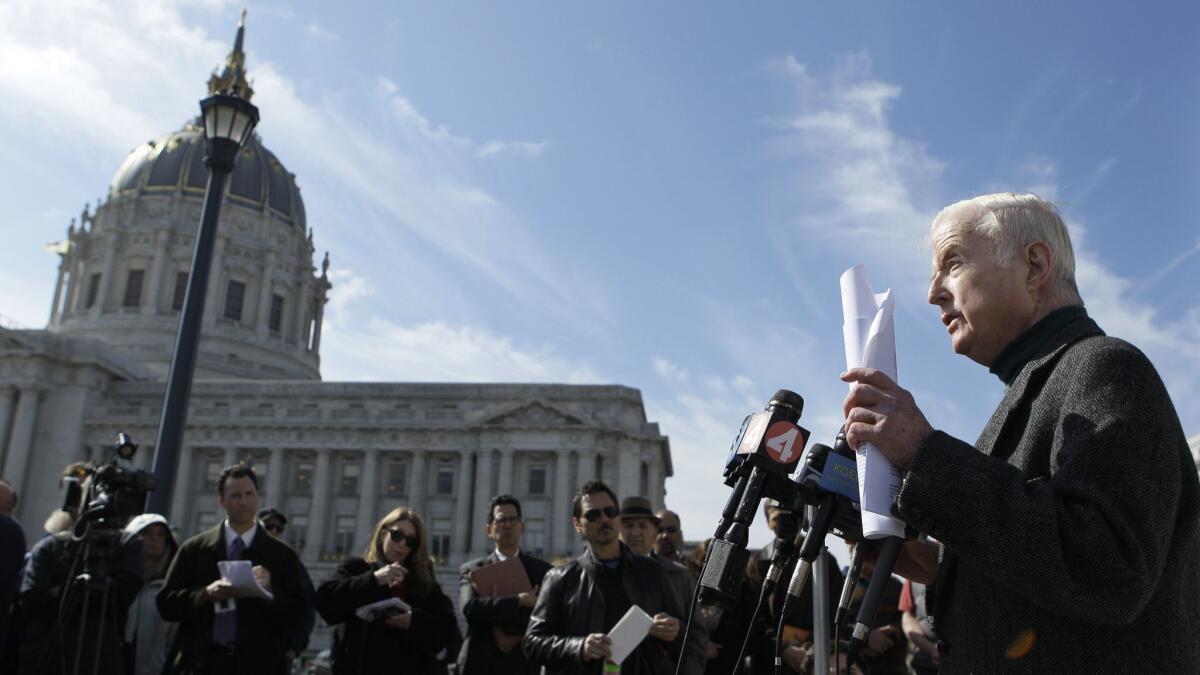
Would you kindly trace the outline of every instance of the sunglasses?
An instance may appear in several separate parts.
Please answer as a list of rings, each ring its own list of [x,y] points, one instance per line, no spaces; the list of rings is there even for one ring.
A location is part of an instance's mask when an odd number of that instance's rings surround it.
[[[404,534],[402,530],[398,529],[388,529],[388,537],[395,543],[404,543],[411,549],[416,549],[419,543],[419,539],[415,536]]]
[[[662,533],[669,534],[675,534],[680,531],[680,527],[670,526],[664,526],[660,528]]]
[[[521,517],[517,516],[507,516],[505,517],[495,518],[493,521],[494,524],[499,525],[514,525],[522,521]]]
[[[282,525],[274,523],[269,523],[262,526],[268,531],[277,534],[283,533],[286,528]]]
[[[616,518],[620,512],[617,506],[610,505],[605,507],[589,509],[583,513],[583,517],[589,522],[595,522],[599,520],[602,515],[610,519]]]

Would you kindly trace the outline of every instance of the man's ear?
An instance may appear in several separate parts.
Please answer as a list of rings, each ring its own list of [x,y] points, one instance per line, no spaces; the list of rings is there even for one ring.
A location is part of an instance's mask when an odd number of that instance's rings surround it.
[[[1036,241],[1026,246],[1024,253],[1025,262],[1028,268],[1026,283],[1028,288],[1035,290],[1045,289],[1050,285],[1054,271],[1051,250],[1046,242]]]
[[[581,534],[585,534],[585,530],[583,525],[581,519],[573,517],[572,519],[573,525],[576,531]]]

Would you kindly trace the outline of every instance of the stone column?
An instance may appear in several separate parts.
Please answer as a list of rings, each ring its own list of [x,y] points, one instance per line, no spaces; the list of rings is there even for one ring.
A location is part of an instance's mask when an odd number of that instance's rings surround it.
[[[296,344],[301,350],[305,350],[307,345],[308,311],[312,303],[311,282],[311,273],[306,269],[302,274],[303,276],[298,289],[294,315],[296,330],[294,335]]]
[[[70,279],[67,288],[67,296],[61,313],[72,313],[79,310],[80,297],[84,293],[83,289],[86,278],[86,262],[76,248],[71,255],[74,260]]]
[[[500,448],[500,465],[498,479],[498,494],[511,494],[513,489],[513,468],[514,450],[511,448]]]
[[[552,528],[549,549],[552,555],[567,553],[570,549],[569,533],[572,531],[571,494],[568,483],[569,479],[569,467],[571,456],[571,451],[563,449],[558,451],[556,455],[554,480],[553,489],[552,514],[549,520]]]
[[[238,452],[236,447],[228,447],[224,449],[223,468],[226,467],[231,466],[238,462]]]
[[[455,493],[454,528],[452,554],[460,554],[468,552],[470,525],[469,520],[470,516],[471,482],[471,450],[460,450],[459,463],[455,478]]]
[[[7,388],[0,388],[0,470],[4,466],[9,428],[12,422],[16,393],[13,389]]]
[[[377,492],[379,481],[378,471],[379,457],[379,451],[369,449],[364,452],[363,466],[360,474],[362,482],[360,486],[360,495],[357,513],[356,545],[365,545],[370,539],[377,517]]]
[[[106,241],[107,247],[101,271],[100,283],[95,304],[90,310],[93,316],[97,316],[102,312],[108,301],[111,288],[113,287],[112,278],[115,272],[115,257],[116,251],[120,244],[119,238],[114,232],[113,236],[106,238],[112,241]],[[89,291],[85,287],[84,294]]]
[[[487,515],[486,508],[492,496],[491,491],[491,477],[494,465],[493,458],[493,451],[489,449],[479,449],[476,453],[476,463],[474,477],[474,500],[468,515],[467,522],[469,526],[471,544],[468,550],[473,557],[482,556],[487,549],[488,540],[483,530]]]
[[[266,492],[267,497],[271,500],[271,504],[263,504],[260,506],[273,506],[282,510],[284,503],[283,487],[284,483],[284,452],[282,448],[276,447],[269,450],[268,473]]]
[[[313,476],[313,494],[309,512],[309,530],[304,553],[305,560],[312,562],[318,561],[326,539],[326,528],[330,503],[330,484],[332,480],[330,473],[330,451],[326,448],[317,449],[317,459]]]
[[[662,472],[663,467],[661,454],[656,447],[647,459],[648,487],[649,494],[647,496],[651,501],[655,509],[665,508],[665,488],[664,488]]]
[[[267,251],[260,283],[261,283],[258,304],[258,317],[256,323],[257,335],[264,337],[268,335],[269,329],[270,308],[272,297],[272,287],[274,268],[274,255],[273,251]]]
[[[155,239],[155,247],[149,275],[146,301],[142,306],[140,310],[142,314],[157,314],[159,310],[159,304],[163,288],[166,284],[165,273],[170,231],[165,229],[157,231]],[[172,293],[174,288],[172,283],[171,287]]]
[[[579,451],[576,481],[577,484],[570,487],[577,489],[589,480],[599,478],[596,469],[596,462],[597,452],[593,449],[588,449]]]
[[[184,444],[181,449],[172,499],[170,514],[164,514],[172,524],[181,533],[189,533],[191,525],[188,505],[192,502],[193,492],[192,480],[193,452],[192,446]]]
[[[424,508],[426,489],[426,463],[425,450],[415,450],[412,454],[410,469],[408,494],[409,498],[409,507],[425,517],[427,515]]]
[[[26,482],[26,473],[31,460],[39,402],[39,391],[35,386],[28,385],[20,387],[15,418],[5,457],[4,477],[20,492],[30,484]]]
[[[225,245],[225,238],[218,236],[216,240],[210,267],[208,285],[205,302],[204,315],[202,323],[203,327],[211,329],[217,323],[217,317],[221,316],[224,310],[224,297],[222,282],[224,278],[223,252]]]
[[[613,488],[621,499],[631,496],[640,496],[641,458],[641,451],[636,441],[628,440],[621,440],[618,445],[616,455],[616,471]]]
[[[56,282],[48,324],[55,325],[62,311],[60,305],[62,298],[62,294],[64,278],[67,267],[67,256],[64,254],[59,254],[59,263]]]
[[[324,307],[326,300],[323,296],[315,299],[315,314],[314,331],[312,343],[312,350],[315,354],[319,352],[320,345],[324,311]]]

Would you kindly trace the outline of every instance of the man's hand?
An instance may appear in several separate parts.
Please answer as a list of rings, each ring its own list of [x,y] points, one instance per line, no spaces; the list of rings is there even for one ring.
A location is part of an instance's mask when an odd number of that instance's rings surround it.
[[[846,431],[847,441],[854,450],[867,441],[876,446],[893,465],[902,470],[908,470],[918,449],[934,430],[919,409],[910,393],[899,386],[881,371],[864,368],[854,368],[842,374],[840,379],[852,384],[844,403],[844,412],[847,422]]]
[[[611,658],[611,640],[605,634],[599,633],[594,633],[586,636],[583,645],[583,652],[582,656],[583,660],[596,660]]]
[[[219,579],[209,584],[205,589],[205,596],[208,601],[214,603],[218,603],[228,599],[237,597],[237,593],[232,585]]]
[[[412,612],[404,612],[384,619],[385,626],[396,629],[408,630],[411,626],[412,620]]]
[[[876,656],[885,652],[893,646],[895,642],[894,637],[895,628],[890,625],[870,630],[864,653],[869,656]]]
[[[258,584],[268,591],[271,591],[271,576],[269,570],[261,565],[257,565],[252,568],[252,572]]]
[[[517,596],[519,606],[526,608],[533,608],[537,602],[538,592],[540,587],[536,586],[531,591],[519,593]]]
[[[665,613],[660,613],[654,616],[652,625],[649,631],[649,635],[665,642],[670,642],[674,640],[678,634],[680,629],[680,624],[679,620]]]
[[[706,652],[705,656],[706,660],[713,660],[719,657],[722,645],[711,641],[706,645]]]

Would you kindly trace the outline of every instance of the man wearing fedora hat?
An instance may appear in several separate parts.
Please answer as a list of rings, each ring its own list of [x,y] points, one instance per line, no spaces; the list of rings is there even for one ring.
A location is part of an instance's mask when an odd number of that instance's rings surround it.
[[[659,555],[653,548],[661,526],[661,520],[655,513],[649,499],[642,496],[633,496],[623,499],[621,505],[621,541],[637,554],[652,558],[662,567],[667,587],[685,613],[690,606],[695,587],[695,582],[685,566]],[[683,667],[680,672],[687,675],[703,673],[706,666],[707,632],[696,608],[682,653]]]

